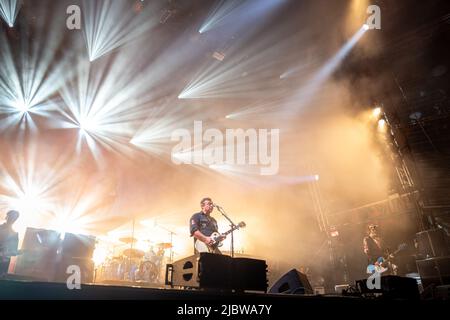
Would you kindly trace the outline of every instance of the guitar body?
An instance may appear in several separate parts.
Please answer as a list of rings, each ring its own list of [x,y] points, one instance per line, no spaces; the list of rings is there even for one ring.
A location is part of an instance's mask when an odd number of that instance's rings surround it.
[[[376,272],[381,274],[382,273],[390,269],[388,268],[384,265],[386,261],[385,260],[383,257],[379,257],[376,264],[369,264],[367,267],[367,272],[368,274],[372,274]]]
[[[368,274],[372,274],[376,272],[381,274],[389,270],[395,274],[396,274],[396,269],[394,265],[391,260],[396,255],[400,252],[406,249],[407,245],[403,242],[394,253],[390,254],[387,255],[387,258],[383,257],[379,257],[376,261],[376,262],[367,266],[367,272]]]
[[[210,235],[210,237],[213,241],[212,245],[208,245],[203,242],[199,240],[195,241],[195,248],[198,252],[202,252],[217,253],[219,247],[223,245],[222,241],[226,238],[226,235],[234,231],[235,230],[242,228],[246,226],[244,222],[241,222],[228,231],[222,234],[215,232]]]
[[[223,236],[217,232],[215,232],[209,236],[215,241],[212,245],[208,245],[201,241],[197,240],[195,243],[195,249],[199,252],[207,252],[212,253],[216,251],[219,246],[220,248],[223,244],[222,241],[225,237]]]

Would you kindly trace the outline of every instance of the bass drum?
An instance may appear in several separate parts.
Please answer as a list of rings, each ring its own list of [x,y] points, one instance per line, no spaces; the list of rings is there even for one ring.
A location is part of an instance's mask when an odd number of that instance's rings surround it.
[[[136,281],[148,282],[149,283],[154,283],[157,281],[158,275],[158,269],[156,265],[151,261],[142,261],[139,266],[139,268],[136,273]]]

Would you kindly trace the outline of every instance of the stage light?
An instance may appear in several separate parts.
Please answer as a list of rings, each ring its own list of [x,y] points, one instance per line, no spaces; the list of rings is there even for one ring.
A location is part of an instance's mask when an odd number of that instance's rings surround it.
[[[13,206],[18,209],[19,212],[30,213],[37,209],[37,208],[41,208],[45,207],[46,203],[42,196],[42,192],[38,191],[36,187],[30,186],[23,191],[20,191],[16,199],[13,200]]]
[[[383,132],[387,131],[386,130],[386,123],[385,119],[382,119],[378,120],[378,131]]]
[[[96,247],[94,250],[92,259],[96,267],[100,265],[107,259],[109,255],[109,251],[104,247],[100,246],[96,246]]]
[[[0,17],[3,18],[10,28],[12,28],[19,12],[22,4],[22,1],[14,0],[0,0]]]
[[[363,24],[363,30],[367,31],[368,30],[371,28],[366,24]]]
[[[382,111],[380,107],[377,107],[373,109],[372,114],[373,118],[378,119],[381,114],[381,110]]]
[[[82,117],[79,121],[79,127],[82,133],[94,133],[97,129],[99,127],[95,120],[96,119],[90,118],[92,117],[84,116],[86,117]]]
[[[14,107],[21,113],[23,114],[28,112],[30,108],[29,104],[24,101],[19,101],[21,100],[14,102]]]
[[[349,40],[329,59],[325,63],[313,76],[303,88],[301,89],[293,96],[294,100],[298,100],[302,102],[296,106],[297,109],[299,109],[307,104],[317,93],[320,87],[322,87],[354,47],[362,37],[365,33],[365,29],[362,27],[357,30]]]
[[[84,17],[83,21],[84,25],[82,29],[86,44],[89,56],[89,61],[93,61],[149,32],[152,28],[156,26],[159,20],[156,13],[161,11],[161,3],[153,2],[149,5],[149,10],[144,10],[143,2],[137,2],[133,5],[134,10],[130,10],[126,1],[99,1],[83,0],[82,2]]]

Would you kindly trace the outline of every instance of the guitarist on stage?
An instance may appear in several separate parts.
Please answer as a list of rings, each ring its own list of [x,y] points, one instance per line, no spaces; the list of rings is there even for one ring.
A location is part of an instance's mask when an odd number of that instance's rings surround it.
[[[389,260],[395,257],[391,254],[390,254],[385,246],[384,241],[379,235],[378,230],[378,226],[373,224],[369,224],[367,230],[368,236],[364,237],[363,242],[364,252],[368,258],[369,264],[374,266],[379,270],[383,270],[379,273],[386,271],[391,274],[396,275],[398,267]]]
[[[7,212],[5,224],[0,225],[0,277],[7,274],[10,262],[10,257],[16,255],[17,253],[19,239],[18,237],[18,233],[14,231],[12,227],[14,223],[19,217],[19,211],[12,210]]]
[[[214,245],[214,240],[210,237],[214,232],[218,232],[218,227],[217,222],[212,216],[211,218],[211,213],[214,209],[214,205],[211,199],[207,197],[202,199],[200,203],[201,207],[201,211],[193,215],[190,220],[190,233],[194,238],[194,246],[195,254],[202,252],[210,252],[218,254],[221,254],[220,250],[216,247],[212,249],[210,246]]]

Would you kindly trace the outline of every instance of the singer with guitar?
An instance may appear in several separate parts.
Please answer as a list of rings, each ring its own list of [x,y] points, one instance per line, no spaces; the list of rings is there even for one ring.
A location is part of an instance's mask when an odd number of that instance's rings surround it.
[[[373,224],[369,224],[367,228],[367,236],[363,240],[364,253],[365,253],[368,259],[369,264],[367,268],[367,273],[371,273],[375,272],[387,274],[396,275],[398,268],[392,261],[395,255],[400,251],[404,249],[404,245],[401,245],[398,250],[394,253],[390,253],[388,249],[385,247],[384,240],[380,236],[378,230],[378,226]]]
[[[19,211],[12,210],[6,213],[6,220],[4,224],[0,225],[0,277],[6,275],[8,271],[11,256],[17,255],[18,243],[19,242],[18,233],[14,231],[12,227],[14,223],[19,217]]]
[[[220,250],[216,247],[214,248],[210,248],[214,245],[215,241],[211,236],[213,233],[218,232],[218,227],[217,222],[212,216],[211,218],[211,213],[214,209],[214,205],[211,198],[207,197],[202,199],[200,203],[201,211],[193,215],[190,220],[190,233],[193,238],[194,236],[194,250],[196,254],[202,252],[213,252],[211,253],[221,254]]]

